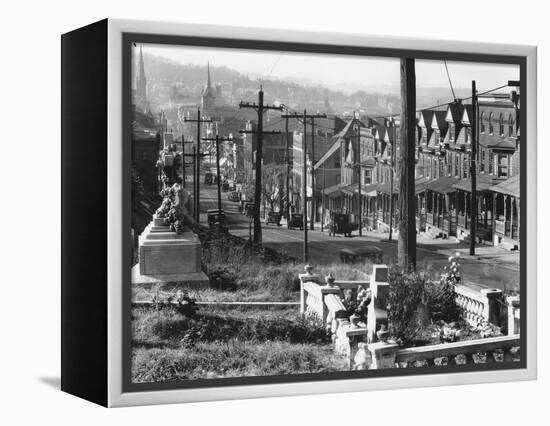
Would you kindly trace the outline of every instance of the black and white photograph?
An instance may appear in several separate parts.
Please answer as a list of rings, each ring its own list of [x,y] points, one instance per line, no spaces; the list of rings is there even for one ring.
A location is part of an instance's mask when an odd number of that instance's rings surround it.
[[[245,377],[317,376],[345,372],[368,377],[383,370],[402,375],[513,368],[523,365],[520,341],[521,255],[521,156],[526,142],[521,136],[520,65],[507,63],[387,57],[136,42],[131,51],[131,119],[131,174],[131,276],[130,375],[132,383],[181,383]]]

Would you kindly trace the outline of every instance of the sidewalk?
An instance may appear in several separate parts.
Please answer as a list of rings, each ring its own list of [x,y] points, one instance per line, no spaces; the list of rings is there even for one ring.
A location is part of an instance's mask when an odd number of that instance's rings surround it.
[[[457,240],[455,237],[445,239],[428,237],[423,232],[417,235],[417,245],[420,250],[426,250],[446,256],[453,256],[458,252],[463,259],[477,260],[512,266],[518,266],[520,261],[519,251],[510,251],[499,247],[484,245],[476,245],[474,257],[469,255],[469,243]],[[361,238],[356,231],[352,233],[352,239],[361,241],[382,242],[390,243],[389,239],[389,232],[369,231],[363,229]],[[321,232],[321,227],[320,223],[315,223],[314,230],[309,232]],[[397,244],[397,233],[392,234],[392,241]],[[325,226],[324,232],[328,237],[328,231]],[[286,220],[284,224],[286,227]]]

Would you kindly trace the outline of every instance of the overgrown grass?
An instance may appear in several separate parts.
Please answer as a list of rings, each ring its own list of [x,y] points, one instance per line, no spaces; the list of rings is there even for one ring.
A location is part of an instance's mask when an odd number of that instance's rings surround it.
[[[179,313],[176,308],[165,308],[161,310],[149,309],[135,309],[132,322],[134,345],[144,345],[149,347],[157,345],[175,347],[185,344],[191,345],[197,342],[220,341],[231,339],[262,342],[269,341],[286,341],[290,343],[311,343],[322,344],[330,342],[330,338],[324,326],[320,320],[314,317],[302,317],[296,309],[251,309],[202,307],[196,315],[190,317]]]
[[[234,339],[224,342],[201,342],[191,348],[171,349],[154,349],[138,348],[134,350],[132,360],[133,382],[153,382],[208,378],[296,374],[338,371],[346,368],[344,360],[335,354],[330,345],[294,344],[286,342],[247,342]]]
[[[330,343],[330,337],[321,321],[314,317],[302,318],[296,309],[282,308],[265,309],[203,307],[192,317],[179,314],[176,308],[152,309],[134,309],[132,321],[133,331],[133,377],[135,382],[145,382],[204,378],[307,373],[343,370],[346,366],[342,358],[335,354]]]

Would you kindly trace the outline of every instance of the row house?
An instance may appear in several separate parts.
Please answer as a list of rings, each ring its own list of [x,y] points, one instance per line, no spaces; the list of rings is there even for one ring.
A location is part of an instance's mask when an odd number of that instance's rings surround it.
[[[341,170],[339,156],[335,155],[338,150],[335,146],[340,134],[345,131],[346,123],[335,115],[327,118],[319,118],[315,120],[315,126],[308,125],[306,135],[306,172],[304,178],[303,151],[303,123],[296,121],[293,125],[300,124],[299,128],[292,133],[292,152],[290,160],[292,165],[291,178],[291,191],[290,195],[291,211],[296,212],[302,212],[303,208],[302,195],[303,191],[302,180],[306,179],[308,206],[307,217],[311,218],[313,213],[315,222],[321,221],[324,210],[323,206],[324,194],[323,189],[341,181]],[[324,166],[318,168],[316,164],[323,164]],[[312,199],[316,201],[312,204]]]
[[[350,120],[346,126],[335,138],[332,146],[325,157],[321,158],[314,166],[318,170],[323,168],[337,170],[332,176],[341,178],[337,181],[332,180],[330,185],[323,188],[323,208],[329,212],[349,213],[352,221],[358,221],[359,206],[361,210],[362,222],[369,228],[387,228],[389,224],[391,197],[393,192],[394,209],[393,224],[397,224],[396,219],[398,186],[392,173],[392,163],[394,142],[399,133],[399,128],[394,122],[383,119],[379,122],[371,119],[354,119]],[[361,186],[361,200],[359,200],[359,182]],[[393,186],[391,182],[392,176],[394,180]]]
[[[472,105],[456,102],[449,105],[445,112],[434,110],[420,112],[418,122],[418,153],[416,174],[417,178],[417,228],[434,235],[455,236],[461,239],[468,238],[470,233],[471,190],[472,184],[470,173],[471,147],[471,127]],[[478,102],[479,118],[479,134],[475,167],[477,200],[476,223],[476,239],[480,242],[491,242],[497,246],[504,240],[518,240],[519,200],[518,194],[502,194],[510,185],[498,186],[519,173],[518,131],[515,106],[507,97],[494,96],[490,98],[480,97]]]

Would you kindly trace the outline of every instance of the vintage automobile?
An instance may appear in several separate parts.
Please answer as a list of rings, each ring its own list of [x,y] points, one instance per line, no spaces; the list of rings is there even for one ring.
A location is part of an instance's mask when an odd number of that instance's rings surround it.
[[[383,263],[383,250],[376,246],[368,245],[357,248],[351,248],[341,249],[339,253],[341,261],[344,263],[352,263],[366,259],[371,261],[376,264]]]
[[[207,211],[207,221],[210,229],[216,229],[225,230],[227,229],[226,220],[226,216],[224,210],[213,209]]]
[[[238,192],[234,191],[231,192],[230,191],[227,197],[229,201],[236,202],[240,201],[240,197]]]
[[[274,224],[278,226],[281,226],[281,214],[278,212],[269,211],[268,214],[266,222],[266,226],[268,224]]]
[[[303,220],[303,215],[300,213],[292,213],[288,225],[288,229],[298,229],[303,230],[304,223]]]
[[[333,213],[331,216],[331,221],[329,227],[329,236],[334,236],[337,234],[343,234],[346,236],[351,237],[352,232],[358,229],[358,224],[350,221],[350,215],[342,213]]]
[[[253,217],[254,213],[254,203],[245,203],[244,208],[244,214],[248,217]]]

